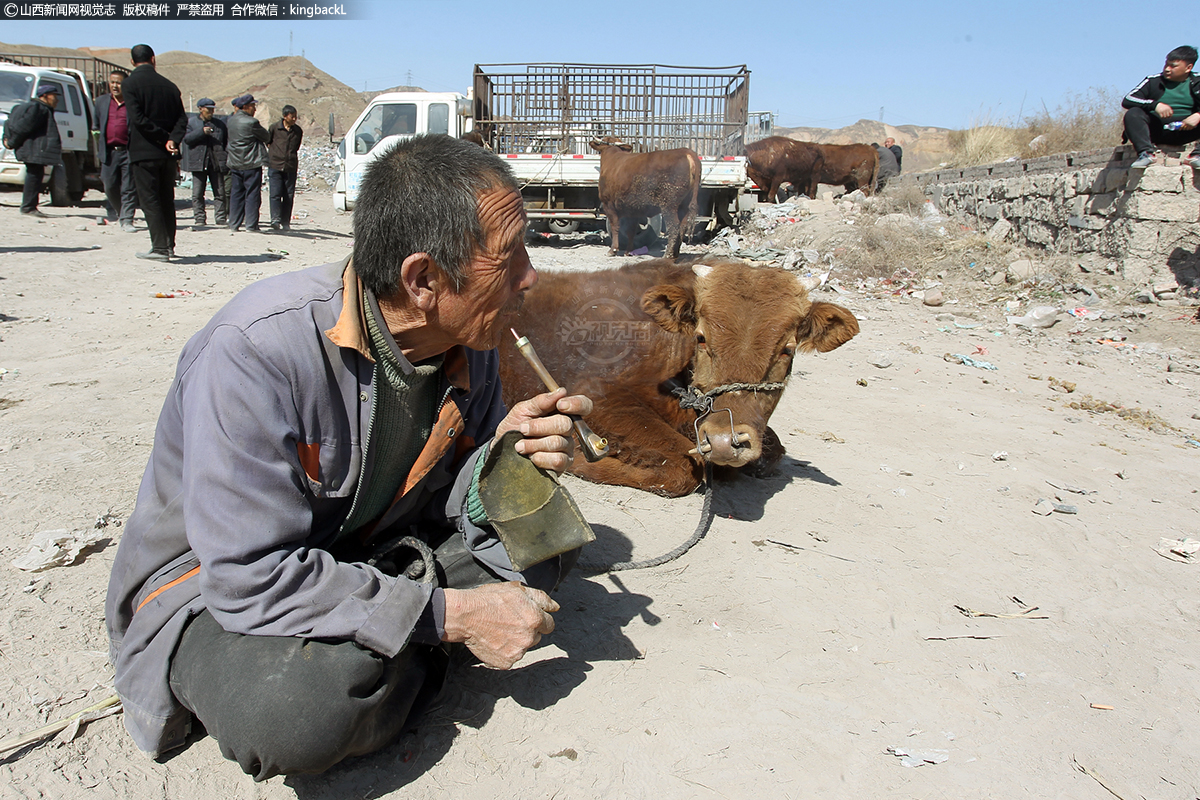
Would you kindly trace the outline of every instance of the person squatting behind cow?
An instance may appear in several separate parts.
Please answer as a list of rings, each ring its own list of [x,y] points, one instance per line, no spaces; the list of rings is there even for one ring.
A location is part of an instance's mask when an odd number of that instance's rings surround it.
[[[35,87],[35,99],[27,101],[13,108],[4,127],[2,138],[4,147],[14,151],[17,160],[25,164],[26,169],[20,213],[41,218],[47,216],[37,208],[46,166],[54,167],[61,162],[62,148],[60,134],[53,115],[60,99],[60,88],[52,83],[44,83]]]
[[[874,191],[878,193],[884,189],[888,181],[900,173],[900,167],[892,148],[880,145],[873,142],[872,146],[876,149],[878,157],[878,166]]]
[[[237,111],[226,120],[228,135],[227,162],[232,178],[232,184],[229,202],[228,227],[234,231],[240,230],[244,222],[246,231],[259,232],[261,200],[262,168],[268,164],[267,143],[270,139],[270,134],[255,117],[257,103],[252,94],[247,93],[230,101]]]
[[[139,494],[115,557],[105,609],[117,690],[124,704],[126,726],[141,749],[156,755],[184,745],[194,714],[224,753],[260,781],[280,773],[317,773],[350,756],[369,753],[392,742],[436,696],[447,670],[446,642],[462,642],[487,666],[507,670],[554,628],[555,603],[548,595],[573,565],[581,541],[541,549],[541,537],[579,528],[542,512],[496,516],[488,480],[520,473],[542,486],[572,463],[571,414],[590,414],[591,400],[558,389],[506,407],[501,399],[496,348],[537,277],[523,244],[527,222],[518,185],[502,159],[476,146],[444,135],[425,135],[400,143],[366,167],[354,220],[354,253],[345,261],[266,278],[242,291],[184,346],[165,404]],[[535,538],[499,519],[532,520]],[[500,496],[524,497],[502,478]]]
[[[228,199],[225,189],[225,173],[227,169],[227,152],[228,132],[224,121],[215,117],[215,101],[209,98],[203,98],[197,102],[198,115],[190,118],[183,141],[181,169],[192,173],[192,201],[194,229],[207,225],[207,214],[205,204],[206,183],[212,187],[215,223],[219,226],[227,225]]]
[[[268,153],[268,177],[270,213],[271,217],[270,226],[273,230],[290,230],[298,170],[298,152],[302,142],[303,130],[297,123],[297,112],[294,106],[286,105],[282,109],[282,119],[269,128]]]
[[[122,230],[129,233],[137,232],[132,219],[138,206],[137,192],[129,159],[129,124],[123,89],[124,72],[112,72],[108,78],[109,93],[96,99],[94,106],[95,113],[97,154],[101,165],[101,177],[108,207],[107,220],[118,221]]]
[[[1137,155],[1130,168],[1143,169],[1153,164],[1154,144],[1183,145],[1200,140],[1200,76],[1192,73],[1197,57],[1197,49],[1191,46],[1180,46],[1168,52],[1162,72],[1148,76],[1123,98],[1121,105],[1126,110],[1123,121],[1124,137],[1136,149]],[[1195,148],[1182,162],[1194,168],[1200,168],[1200,148]]]
[[[174,203],[174,191],[177,168],[175,161],[187,126],[187,118],[178,86],[156,72],[156,57],[151,46],[140,44],[131,48],[131,61],[135,68],[122,84],[129,123],[129,157],[139,205],[147,222],[151,239],[151,251],[135,254],[138,258],[166,261],[175,256],[176,232],[176,217]]]

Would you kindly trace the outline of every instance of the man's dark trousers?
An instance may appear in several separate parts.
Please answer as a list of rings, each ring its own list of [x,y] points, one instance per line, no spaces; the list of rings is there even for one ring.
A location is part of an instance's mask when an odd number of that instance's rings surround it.
[[[206,184],[211,184],[212,189],[215,221],[216,225],[226,225],[228,220],[227,211],[228,204],[225,189],[225,174],[218,170],[209,170],[192,173],[192,203],[195,224],[206,224],[207,218],[205,207],[205,200]]]
[[[1126,109],[1123,123],[1126,137],[1138,154],[1154,150],[1153,144],[1161,144],[1181,146],[1200,139],[1200,126],[1191,130],[1168,130],[1163,127],[1169,121],[1162,119],[1151,110],[1140,108]]]
[[[174,189],[175,163],[173,159],[166,158],[134,162],[131,166],[137,191],[138,201],[146,220],[151,238],[152,252],[169,255],[174,250],[176,234],[176,217],[174,203]]]
[[[235,230],[244,224],[247,230],[259,230],[261,199],[262,167],[248,170],[231,170],[232,178],[232,190],[229,203],[228,226]]]
[[[133,177],[127,147],[111,145],[107,146],[107,162],[101,165],[101,176],[109,208],[108,219],[132,223],[133,216],[138,204],[137,191]]]
[[[26,164],[26,172],[23,187],[22,201],[20,210],[25,213],[31,213],[37,210],[38,201],[45,172],[45,164]]]
[[[297,172],[269,168],[268,173],[271,222],[272,226],[279,224],[284,230],[289,229],[292,216],[297,177]]]
[[[411,643],[390,660],[351,641],[246,635],[226,632],[207,610],[189,622],[170,664],[170,687],[181,704],[192,711],[216,740],[224,757],[237,761],[244,771],[261,781],[278,774],[319,773],[346,758],[372,752],[394,741],[429,705],[443,686],[449,661],[446,647]],[[437,586],[466,589],[501,580],[473,559],[457,529],[446,530],[442,541],[433,541]],[[549,593],[574,564],[579,551],[564,554],[559,568],[529,583]]]

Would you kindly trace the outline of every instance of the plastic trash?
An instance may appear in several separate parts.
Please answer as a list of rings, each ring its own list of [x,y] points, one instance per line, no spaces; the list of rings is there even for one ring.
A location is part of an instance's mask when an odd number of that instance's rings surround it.
[[[1057,322],[1058,309],[1050,306],[1040,306],[1030,310],[1025,316],[1007,316],[1007,322],[1011,325],[1016,325],[1031,328],[1049,328]]]
[[[83,550],[97,543],[105,535],[98,530],[86,531],[69,531],[64,528],[36,533],[33,538],[33,545],[26,554],[15,559],[12,564],[19,569],[32,572],[39,572],[53,567],[73,564]]]

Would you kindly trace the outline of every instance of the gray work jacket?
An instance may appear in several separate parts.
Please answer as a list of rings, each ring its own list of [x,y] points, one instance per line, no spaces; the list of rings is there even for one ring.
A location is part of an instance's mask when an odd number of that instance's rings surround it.
[[[406,645],[433,587],[389,576],[364,563],[340,561],[329,551],[350,508],[366,457],[363,481],[370,481],[373,459],[367,445],[373,397],[373,366],[360,308],[361,286],[349,263],[335,263],[261,280],[242,291],[184,346],[157,428],[148,466],[116,555],[105,605],[116,690],[124,703],[124,721],[139,747],[155,755],[183,744],[192,718],[173,696],[168,685],[170,660],[187,620],[207,608],[226,630],[245,634],[350,640],[390,658]],[[463,509],[474,466],[507,411],[501,399],[496,352],[456,348],[446,353],[442,378],[443,402],[429,439],[394,501],[372,529],[419,524],[458,527],[476,557],[504,578],[520,580],[490,527],[473,527]]]

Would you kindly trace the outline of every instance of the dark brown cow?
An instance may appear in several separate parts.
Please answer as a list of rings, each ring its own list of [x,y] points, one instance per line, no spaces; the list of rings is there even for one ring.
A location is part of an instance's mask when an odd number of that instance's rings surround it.
[[[695,152],[686,148],[634,154],[631,146],[613,137],[590,141],[590,146],[600,152],[599,200],[608,220],[611,235],[610,256],[620,252],[620,219],[625,218],[646,218],[661,212],[667,237],[666,255],[673,258],[679,255],[683,231],[689,227],[696,211],[701,171],[700,159]]]
[[[746,145],[747,175],[766,193],[771,203],[778,202],[781,183],[789,183],[798,191],[815,198],[822,160],[820,148],[807,143],[780,136],[771,136]]]
[[[815,199],[818,184],[842,185],[848,193],[860,188],[867,196],[872,193],[878,170],[878,154],[873,146],[860,144],[844,145],[829,145],[792,140],[785,137],[769,137],[747,146],[747,173],[758,186],[767,191],[771,202],[776,202],[781,184],[788,183],[796,191]]]
[[[819,183],[830,185],[842,185],[848,193],[860,188],[867,195],[872,194],[876,181],[879,161],[879,157],[875,148],[866,144],[852,144],[848,145],[815,145],[821,149],[822,165]]]
[[[704,464],[699,448],[715,465],[732,468],[748,467],[756,474],[766,473],[780,461],[785,449],[767,422],[779,400],[796,352],[830,351],[850,340],[860,330],[855,316],[840,306],[811,300],[795,276],[781,269],[757,268],[741,262],[714,260],[683,267],[666,258],[598,272],[543,272],[526,299],[515,331],[530,338],[552,375],[570,391],[589,395],[596,406],[587,420],[594,432],[608,439],[613,456],[591,464],[578,454],[571,471],[591,481],[639,488],[672,497],[692,492],[703,480]],[[510,404],[543,390],[537,377],[508,339],[500,347],[503,396]],[[691,387],[703,393],[726,387],[712,396],[712,412],[698,419],[698,410],[682,408],[674,387]]]

